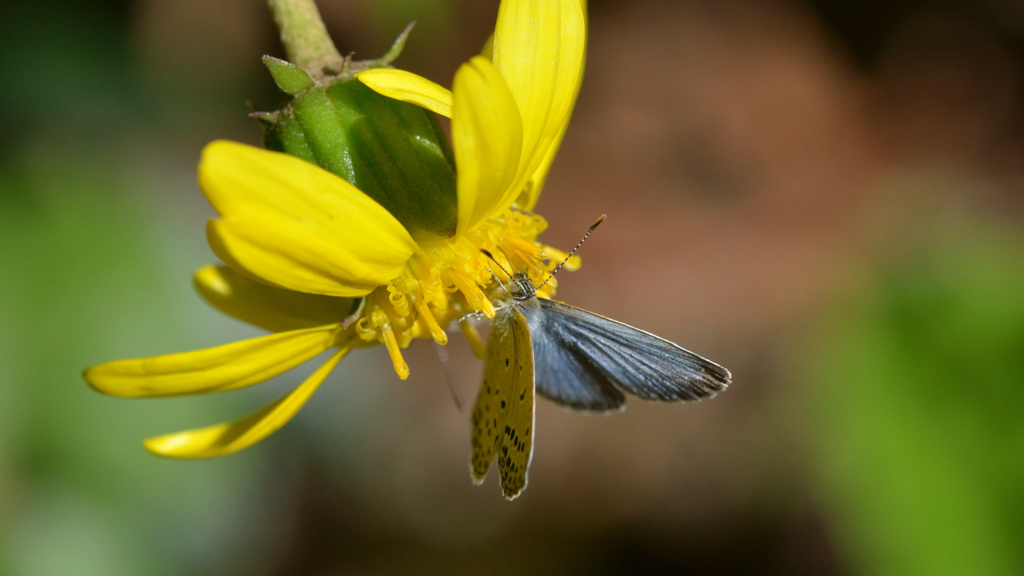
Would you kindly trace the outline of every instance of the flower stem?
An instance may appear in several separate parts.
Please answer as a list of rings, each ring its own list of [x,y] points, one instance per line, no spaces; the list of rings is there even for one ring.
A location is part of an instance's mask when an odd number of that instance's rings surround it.
[[[288,59],[295,64],[303,68],[315,78],[322,78],[325,74],[341,72],[344,61],[330,37],[313,0],[268,0],[268,4],[273,15]]]

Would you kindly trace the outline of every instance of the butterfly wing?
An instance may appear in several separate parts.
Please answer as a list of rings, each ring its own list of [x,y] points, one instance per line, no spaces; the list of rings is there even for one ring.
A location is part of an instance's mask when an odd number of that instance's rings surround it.
[[[532,455],[532,441],[534,425],[534,357],[530,332],[525,318],[518,308],[511,307],[495,320],[488,342],[484,377],[472,415],[472,447],[471,470],[474,483],[479,484],[484,480],[496,453],[503,494],[513,500],[527,485],[527,473]]]
[[[564,358],[571,357],[575,363],[573,368],[551,368],[543,365],[538,367],[538,391],[558,402],[567,395],[569,401],[564,403],[570,406],[587,397],[571,396],[580,389],[593,390],[595,385],[600,385],[603,392],[609,386],[649,400],[670,401],[694,401],[712,397],[727,387],[732,375],[724,368],[657,336],[596,314],[555,301],[538,299],[543,314],[545,339],[552,340],[547,346],[564,349],[557,352]],[[538,356],[538,364],[549,359],[559,360],[552,352],[546,352],[544,357]]]
[[[538,394],[560,405],[579,410],[605,412],[622,408],[625,403],[625,397],[591,361],[575,347],[564,342],[572,337],[565,333],[565,328],[556,318],[549,323],[545,309],[539,308],[523,307],[530,326],[535,359],[536,381],[536,390]]]

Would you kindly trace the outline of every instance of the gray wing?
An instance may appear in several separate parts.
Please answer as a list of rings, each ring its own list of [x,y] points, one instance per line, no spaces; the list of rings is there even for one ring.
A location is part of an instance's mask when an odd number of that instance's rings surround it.
[[[727,387],[732,375],[724,368],[657,336],[596,314],[547,299],[538,299],[543,316],[543,326],[534,332],[534,344],[538,393],[558,403],[586,410],[605,410],[621,406],[624,400],[621,390],[645,399],[664,401],[694,401],[712,397]],[[543,334],[544,349],[538,350],[538,333]]]
[[[580,410],[605,412],[621,408],[625,403],[625,396],[598,369],[587,357],[574,347],[565,343],[565,335],[559,322],[553,319],[549,322],[543,309],[523,310],[531,321],[531,334],[534,353],[535,387],[538,394],[560,405]]]

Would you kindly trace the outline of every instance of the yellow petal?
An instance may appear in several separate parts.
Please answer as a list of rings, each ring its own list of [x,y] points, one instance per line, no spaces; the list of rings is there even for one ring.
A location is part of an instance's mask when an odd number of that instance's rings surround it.
[[[533,174],[527,181],[516,201],[517,206],[522,210],[533,211],[545,184],[548,172],[565,134],[582,83],[582,79],[585,66],[585,53],[584,60],[581,66],[580,77],[576,84],[576,91],[560,130],[545,154],[543,159]],[[587,0],[580,0],[580,3],[585,23],[587,18]]]
[[[417,105],[449,118],[452,116],[452,93],[444,87],[413,73],[398,69],[382,68],[376,68],[355,74],[356,78],[375,91],[388,97]]]
[[[338,323],[315,328],[280,333],[196,351],[147,358],[115,361],[91,367],[84,372],[84,379],[96,390],[109,395],[127,397],[167,396],[225,391],[252,385],[274,377],[314,357],[337,343]]]
[[[494,37],[493,32],[487,39],[484,44],[479,55],[491,61],[493,57],[493,47]]]
[[[519,194],[519,188],[533,177],[564,131],[581,81],[586,39],[585,9],[579,0],[504,0],[501,5],[494,35],[493,62],[505,79],[519,107],[523,125],[523,152],[517,185],[508,191],[513,196]],[[543,181],[546,169],[539,180]]]
[[[308,293],[350,298],[366,295],[379,286],[388,284],[390,279],[400,274],[403,265],[382,270],[365,264],[355,257],[324,242],[301,224],[289,221],[281,221],[271,224],[274,218],[266,218],[241,216],[209,221],[207,227],[207,240],[216,255],[231,266],[239,268],[257,278],[283,288]]]
[[[537,202],[545,184],[548,173],[553,162],[568,126],[568,121],[566,121],[545,154],[539,166],[527,180],[515,202],[520,209],[530,212],[534,211]]]
[[[223,219],[207,229],[211,244],[220,257],[269,283],[297,291],[347,297],[363,295],[399,274],[408,258],[419,249],[403,226],[379,204],[336,175],[292,156],[227,141],[215,141],[205,147],[199,169],[199,183],[206,196]]]
[[[453,81],[454,113],[451,124],[453,147],[457,168],[458,214],[458,234],[463,233],[507,206],[499,206],[515,176],[520,163],[522,128],[516,104],[503,79],[489,60],[478,55],[459,68]]]
[[[302,384],[292,392],[254,414],[232,423],[226,423],[147,439],[144,443],[145,448],[155,455],[172,458],[190,459],[205,458],[227,455],[245,448],[261,440],[287,423],[307,401],[333,369],[348,349],[344,348],[334,355]]]
[[[238,319],[274,332],[280,332],[321,326],[341,321],[349,314],[353,303],[352,299],[309,294],[274,287],[254,280],[226,266],[207,265],[199,269],[194,276],[195,287],[207,302],[224,312]]]

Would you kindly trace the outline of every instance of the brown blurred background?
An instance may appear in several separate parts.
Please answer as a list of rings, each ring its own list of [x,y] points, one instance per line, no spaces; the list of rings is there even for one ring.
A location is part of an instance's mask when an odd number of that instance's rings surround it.
[[[200,147],[213,138],[261,141],[245,101],[267,109],[284,103],[258,57],[283,54],[266,7],[258,0],[7,0],[0,16],[0,566],[0,575],[654,574],[1024,574],[1024,122],[1024,3],[1018,1],[860,0],[592,0],[587,72],[577,111],[538,208],[552,226],[543,241],[570,248],[599,213],[610,217],[582,251],[583,269],[561,275],[558,298],[665,336],[732,369],[735,384],[712,402],[665,406],[634,400],[623,414],[587,417],[542,402],[529,490],[507,503],[493,478],[477,489],[468,478],[468,415],[455,409],[433,347],[421,341],[407,351],[412,377],[398,381],[382,348],[350,355],[294,422],[246,452],[214,461],[170,463],[145,454],[141,437],[237,418],[297,384],[304,371],[233,394],[155,401],[99,397],[80,380],[82,367],[111,359],[195,349],[260,334],[205,307],[189,286],[192,270],[214,258],[204,242],[204,221],[213,215],[194,182]],[[409,19],[419,22],[398,64],[447,86],[458,65],[479,50],[494,23],[496,0],[320,0],[321,10],[340,50],[365,58],[380,56]],[[482,368],[459,337],[450,350],[463,399],[473,399]]]

